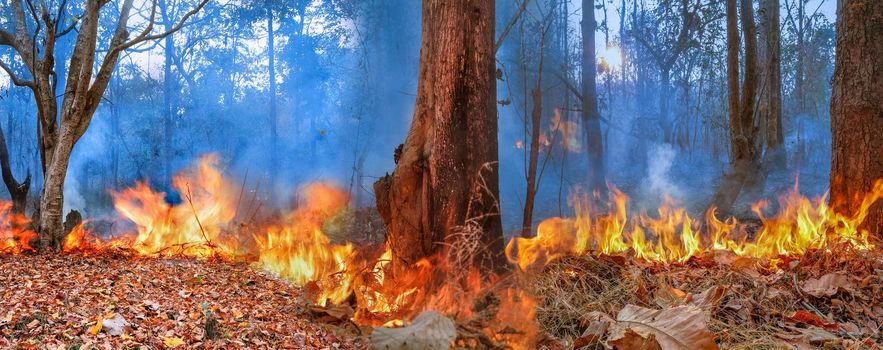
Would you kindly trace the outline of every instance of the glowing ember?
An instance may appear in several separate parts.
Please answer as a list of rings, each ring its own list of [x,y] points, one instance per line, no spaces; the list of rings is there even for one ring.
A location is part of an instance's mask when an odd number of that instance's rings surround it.
[[[29,243],[33,239],[37,237],[36,233],[26,228],[30,221],[24,215],[11,213],[12,203],[7,201],[0,201],[0,253],[8,253],[17,254],[26,251],[33,250]]]
[[[873,247],[868,240],[869,233],[860,227],[871,205],[883,196],[883,180],[879,180],[865,197],[859,209],[851,215],[844,215],[831,210],[824,197],[811,200],[799,194],[796,187],[788,194],[780,199],[779,213],[772,217],[766,217],[761,210],[768,205],[765,201],[752,206],[762,225],[750,240],[748,226],[732,218],[722,221],[716,217],[714,207],[706,212],[704,225],[686,213],[685,209],[676,207],[667,198],[659,208],[656,217],[641,213],[629,217],[627,196],[615,188],[611,188],[611,199],[606,212],[595,208],[584,198],[576,201],[576,218],[549,218],[540,224],[535,238],[514,238],[507,247],[507,257],[523,269],[544,264],[562,255],[576,255],[591,252],[614,254],[632,251],[636,257],[649,261],[666,263],[686,261],[706,251],[725,250],[743,256],[773,261],[781,256],[799,255],[811,249],[824,249],[832,244],[843,244],[859,249],[869,249]]]

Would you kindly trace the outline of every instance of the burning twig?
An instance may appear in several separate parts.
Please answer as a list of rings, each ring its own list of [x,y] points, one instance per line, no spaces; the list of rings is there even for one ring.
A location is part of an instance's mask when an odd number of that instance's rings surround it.
[[[203,237],[210,247],[212,247],[211,241],[208,237],[202,224],[195,208],[192,201],[192,194],[190,188],[189,183],[185,186],[187,186],[187,195],[185,196],[193,212],[196,221],[199,227]]]

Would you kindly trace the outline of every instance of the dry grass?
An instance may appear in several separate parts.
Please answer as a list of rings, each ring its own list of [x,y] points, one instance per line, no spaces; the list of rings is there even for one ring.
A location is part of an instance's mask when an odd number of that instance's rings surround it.
[[[693,296],[713,286],[727,286],[725,296],[712,308],[709,329],[716,334],[719,345],[726,349],[774,349],[793,348],[793,341],[784,339],[807,326],[785,320],[790,312],[805,310],[838,324],[842,328],[829,331],[841,339],[813,345],[830,349],[865,348],[883,345],[878,325],[883,324],[883,256],[880,252],[842,251],[838,253],[810,252],[799,260],[785,261],[777,269],[758,266],[736,266],[705,261],[692,261],[686,264],[663,266],[644,263],[630,258],[585,256],[564,258],[549,264],[542,270],[530,273],[530,288],[532,293],[540,298],[536,317],[541,330],[568,343],[579,337],[587,325],[586,315],[595,310],[614,317],[625,304],[632,304],[657,309],[664,308],[665,301],[659,298],[671,287]],[[801,291],[803,282],[831,272],[845,273],[856,284],[853,290],[839,292],[831,297],[815,297]],[[843,325],[855,325],[863,328],[862,334],[847,333]]]

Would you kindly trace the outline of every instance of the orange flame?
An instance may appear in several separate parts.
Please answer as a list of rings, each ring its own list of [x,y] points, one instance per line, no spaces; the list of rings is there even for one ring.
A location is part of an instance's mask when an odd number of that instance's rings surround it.
[[[164,193],[152,191],[146,183],[138,183],[132,188],[125,189],[119,192],[111,192],[117,212],[137,226],[137,236],[134,241],[132,248],[143,254],[152,255],[172,252],[167,249],[178,246],[185,255],[201,257],[209,257],[219,253],[226,256],[232,255],[235,251],[236,246],[222,239],[222,233],[236,215],[236,198],[235,186],[223,177],[217,169],[218,155],[209,155],[201,158],[198,166],[174,177],[171,185],[184,197],[184,202],[178,205],[166,204]]]
[[[704,252],[714,250],[726,250],[742,256],[771,260],[784,256],[801,254],[811,249],[824,249],[832,244],[845,244],[858,249],[874,248],[868,239],[869,233],[860,227],[873,203],[883,196],[883,180],[878,180],[872,190],[864,198],[858,210],[851,215],[834,212],[828,205],[824,196],[811,201],[799,193],[796,187],[788,194],[780,199],[780,212],[772,217],[767,217],[761,212],[768,204],[760,201],[752,208],[763,224],[752,240],[747,240],[747,227],[733,218],[721,220],[716,217],[714,207],[706,212],[704,228],[683,209],[676,207],[668,197],[659,208],[656,218],[642,213],[630,217],[627,209],[628,197],[615,188],[611,188],[612,198],[608,204],[608,212],[600,212],[587,203],[593,203],[584,199],[576,200],[576,218],[549,218],[539,224],[536,238],[514,238],[507,246],[506,252],[509,259],[523,269],[540,266],[560,256],[586,253],[592,251],[604,254],[614,254],[633,251],[636,257],[649,261],[668,263],[685,261]]]
[[[17,254],[26,251],[32,251],[33,249],[30,245],[30,241],[38,236],[36,233],[26,228],[30,221],[24,215],[12,213],[12,203],[7,201],[0,201],[0,253],[8,253]]]
[[[313,281],[320,285],[321,292],[316,301],[323,304],[327,299],[337,304],[348,297],[352,286],[352,278],[347,274],[336,274],[347,269],[347,260],[354,254],[351,244],[339,245],[332,244],[322,230],[322,226],[327,220],[347,207],[348,198],[344,192],[327,184],[315,183],[302,188],[304,199],[303,205],[294,210],[283,224],[269,227],[265,233],[254,237],[257,243],[260,261],[265,268],[300,285]]]

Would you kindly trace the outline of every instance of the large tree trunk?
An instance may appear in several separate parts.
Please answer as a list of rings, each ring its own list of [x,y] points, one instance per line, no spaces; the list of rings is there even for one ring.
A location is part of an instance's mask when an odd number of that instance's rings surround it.
[[[46,170],[44,174],[44,186],[40,201],[39,215],[40,239],[40,246],[44,248],[59,249],[63,238],[63,225],[62,221],[63,205],[63,189],[74,141],[68,127],[60,130],[59,141],[51,151],[52,156],[47,159]]]
[[[860,196],[869,191],[876,180],[883,177],[883,138],[880,134],[883,126],[883,58],[883,2],[876,0],[842,0],[838,3],[836,57],[831,103],[832,155],[830,194],[834,209],[845,214],[852,214],[861,203]],[[869,212],[864,226],[872,232],[883,238],[883,203],[877,203]]]
[[[780,36],[779,19],[779,0],[762,0],[760,11],[761,44],[757,47],[757,53],[761,60],[762,68],[761,82],[758,92],[756,119],[760,127],[755,142],[758,161],[758,167],[746,178],[743,191],[747,200],[753,202],[762,199],[767,176],[772,171],[784,171],[786,164],[783,132],[781,96]],[[764,144],[767,148],[762,152]]]
[[[422,15],[422,39],[419,80],[414,116],[394,172],[375,183],[378,209],[389,230],[388,240],[396,266],[405,267],[442,251],[446,243],[453,243],[456,231],[472,218],[482,231],[481,238],[487,254],[481,262],[486,266],[503,267],[503,238],[498,202],[498,160],[494,42],[494,2],[489,0],[424,0]]]
[[[581,34],[583,39],[582,54],[582,106],[581,115],[588,159],[587,183],[590,191],[596,191],[603,192],[606,174],[604,166],[602,136],[600,124],[600,113],[598,107],[596,79],[597,73],[595,47],[595,37],[596,23],[594,9],[594,0],[582,0],[582,9]]]

